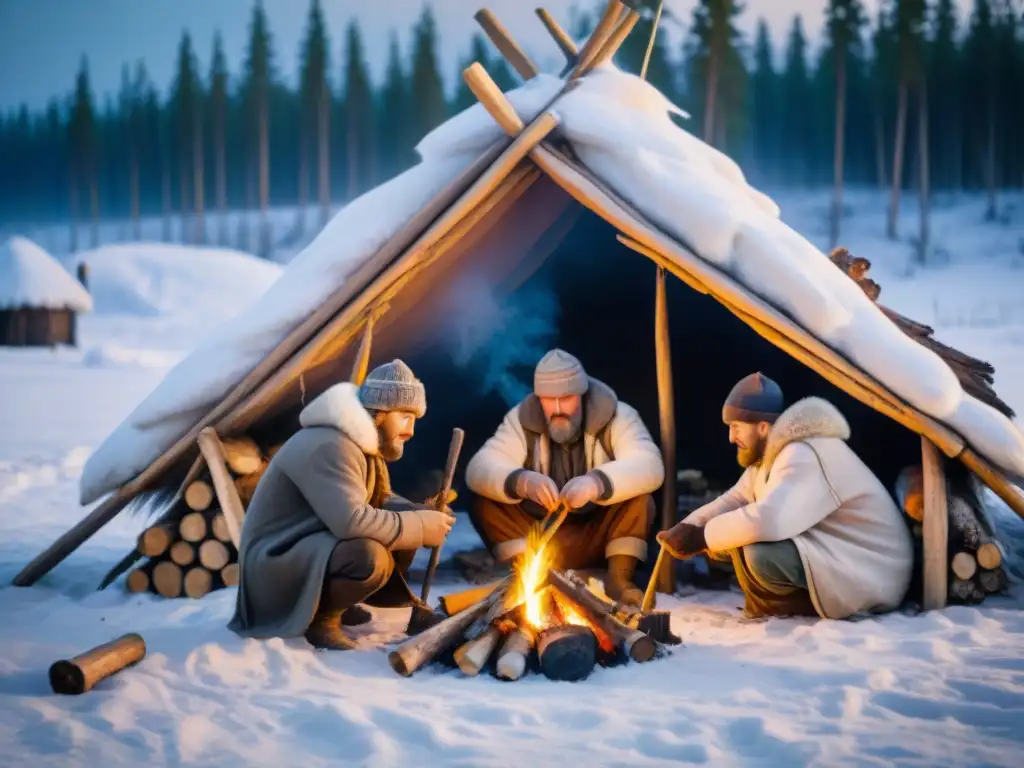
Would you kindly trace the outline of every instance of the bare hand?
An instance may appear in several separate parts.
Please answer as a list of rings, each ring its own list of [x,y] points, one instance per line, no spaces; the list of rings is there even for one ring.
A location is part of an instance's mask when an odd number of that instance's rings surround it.
[[[525,470],[516,479],[516,492],[519,497],[531,500],[543,507],[550,512],[555,510],[559,505],[560,501],[558,489],[553,480],[548,476],[529,470]]]
[[[587,474],[569,480],[563,487],[561,491],[561,500],[565,502],[570,509],[578,509],[583,507],[599,498],[604,489],[599,479],[593,475]]]

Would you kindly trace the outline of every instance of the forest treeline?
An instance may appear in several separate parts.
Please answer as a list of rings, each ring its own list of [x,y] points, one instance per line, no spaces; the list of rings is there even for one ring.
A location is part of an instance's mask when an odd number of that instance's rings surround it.
[[[94,245],[100,218],[129,218],[137,234],[141,215],[163,215],[165,237],[170,238],[172,216],[183,216],[185,238],[194,242],[228,242],[224,222],[210,214],[238,208],[266,211],[270,205],[298,204],[297,231],[323,223],[333,208],[415,164],[414,144],[429,130],[476,101],[461,79],[461,69],[478,60],[504,91],[519,85],[518,78],[481,33],[467,41],[455,92],[446,94],[438,60],[438,32],[429,4],[416,21],[408,51],[391,34],[385,75],[380,83],[370,77],[360,28],[353,20],[341,31],[327,29],[319,0],[310,0],[296,83],[290,86],[279,73],[279,62],[292,52],[278,50],[260,0],[251,8],[246,55],[238,71],[230,72],[218,34],[203,69],[188,31],[179,40],[173,84],[162,94],[141,61],[123,65],[119,94],[99,100],[93,90],[85,57],[67,95],[53,98],[41,113],[22,107],[0,115],[0,221],[71,220],[73,248],[85,245],[77,225],[86,223]],[[686,31],[682,48],[674,50],[657,34],[646,77],[692,116],[684,127],[738,160],[753,183],[763,185],[833,185],[833,242],[838,237],[844,184],[872,184],[890,190],[890,235],[895,237],[900,191],[959,190],[986,190],[994,217],[999,189],[1024,186],[1024,8],[1021,0],[974,0],[967,15],[958,15],[956,0],[884,0],[870,19],[861,0],[826,0],[824,29],[807,31],[800,16],[792,20],[782,50],[775,50],[763,19],[749,40],[737,24],[751,10],[736,0],[699,0],[690,19],[673,19],[666,9],[661,23],[681,25]],[[643,16],[616,55],[617,66],[639,73],[660,0],[632,0]],[[562,21],[576,39],[587,36],[605,3],[596,3]],[[268,254],[271,236],[265,214],[253,249]],[[927,206],[922,203],[921,239],[927,241]]]

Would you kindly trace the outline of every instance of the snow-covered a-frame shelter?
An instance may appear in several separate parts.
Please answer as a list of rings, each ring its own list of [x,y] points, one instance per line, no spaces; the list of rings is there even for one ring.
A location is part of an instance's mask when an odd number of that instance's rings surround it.
[[[679,110],[639,77],[619,71],[609,60],[638,18],[635,12],[612,0],[590,38],[579,49],[547,16],[546,21],[570,62],[562,76],[542,75],[489,14],[477,15],[497,46],[526,82],[503,95],[478,64],[467,69],[464,77],[480,101],[433,131],[419,143],[420,164],[346,205],[255,305],[213,333],[173,370],[90,457],[81,479],[81,504],[108,497],[18,574],[14,584],[32,585],[137,497],[178,488],[199,474],[203,459],[196,442],[204,428],[226,437],[249,432],[296,411],[316,393],[374,362],[411,355],[454,326],[471,324],[474,285],[498,293],[515,291],[570,235],[571,213],[586,216],[605,247],[627,253],[632,270],[644,269],[654,302],[621,296],[613,306],[589,306],[590,316],[569,318],[579,327],[611,319],[647,329],[644,338],[601,338],[600,347],[610,357],[641,347],[651,350],[651,363],[611,382],[628,386],[632,379],[658,383],[647,394],[655,408],[629,400],[659,423],[667,465],[665,497],[673,501],[677,409],[672,392],[685,387],[688,409],[702,410],[716,420],[727,388],[704,389],[707,372],[757,346],[770,349],[912,443],[925,475],[926,604],[941,605],[945,598],[945,469],[956,459],[1023,517],[1024,499],[1014,483],[1024,476],[1024,435],[969,358],[903,328],[834,262],[780,220],[777,205],[748,185],[737,165],[675,124]],[[670,310],[685,304],[684,294],[710,303],[745,334],[739,346],[720,347],[713,358],[672,367],[668,330]],[[573,273],[589,290],[619,291],[596,256]],[[690,319],[685,328],[672,324],[673,338],[698,340],[712,329]],[[675,522],[675,503],[664,504],[662,523]],[[725,443],[721,432],[683,438]],[[431,403],[446,394],[427,382]],[[682,282],[667,287],[668,274]],[[462,390],[446,396],[464,401]]]
[[[0,346],[54,346],[60,344],[76,345],[77,314],[91,311],[93,307],[91,295],[56,259],[34,242],[22,236],[13,236],[0,246]]]

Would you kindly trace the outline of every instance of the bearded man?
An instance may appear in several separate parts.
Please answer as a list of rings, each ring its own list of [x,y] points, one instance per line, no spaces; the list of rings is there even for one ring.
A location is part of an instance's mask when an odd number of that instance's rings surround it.
[[[498,562],[510,563],[527,549],[526,534],[547,513],[566,503],[571,513],[552,541],[557,566],[565,568],[606,568],[605,589],[610,598],[638,606],[644,594],[633,583],[635,568],[647,556],[647,539],[655,509],[651,494],[663,483],[664,469],[662,456],[635,409],[619,400],[610,386],[587,376],[579,360],[557,348],[547,353],[535,368],[533,393],[511,410],[467,467],[466,483],[474,494],[469,519]]]
[[[449,508],[437,512],[430,501],[416,505],[391,492],[387,463],[402,458],[405,442],[413,436],[416,420],[426,413],[425,387],[400,359],[373,369],[361,387],[344,382],[327,389],[300,412],[301,428],[279,449],[262,476],[245,515],[239,549],[240,577],[235,614],[229,626],[239,635],[258,638],[304,636],[313,646],[338,649],[354,648],[354,642],[341,626],[366,622],[370,614],[356,604],[362,602],[383,607],[414,606],[410,627],[431,623],[432,613],[411,592],[404,578],[417,548],[441,545],[455,520]]]
[[[819,398],[805,398],[784,409],[780,386],[759,372],[742,379],[729,394],[723,409],[723,421],[728,425],[730,442],[736,445],[738,462],[745,470],[737,484],[718,499],[697,510],[674,527],[657,535],[669,553],[680,559],[705,552],[714,559],[731,560],[745,597],[745,614],[751,617],[774,615],[812,615],[840,620],[858,612],[881,612],[897,608],[907,592],[914,562],[911,536],[896,503],[879,480],[846,443],[850,436],[849,424],[834,406]]]

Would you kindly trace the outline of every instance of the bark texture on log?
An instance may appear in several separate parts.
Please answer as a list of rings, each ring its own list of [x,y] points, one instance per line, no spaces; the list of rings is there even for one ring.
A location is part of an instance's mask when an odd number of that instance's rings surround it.
[[[988,594],[1002,592],[1007,586],[1007,579],[1005,573],[1001,568],[996,570],[984,570],[979,573],[978,577],[978,581],[982,589]]]
[[[77,695],[88,691],[105,678],[143,659],[146,653],[145,642],[139,634],[129,633],[68,660],[57,661],[49,669],[50,684],[55,693]]]
[[[545,676],[552,680],[573,682],[586,678],[592,670],[596,662],[597,644],[596,637],[589,627],[578,625],[561,625],[542,631],[537,638],[537,651],[541,669]]]

